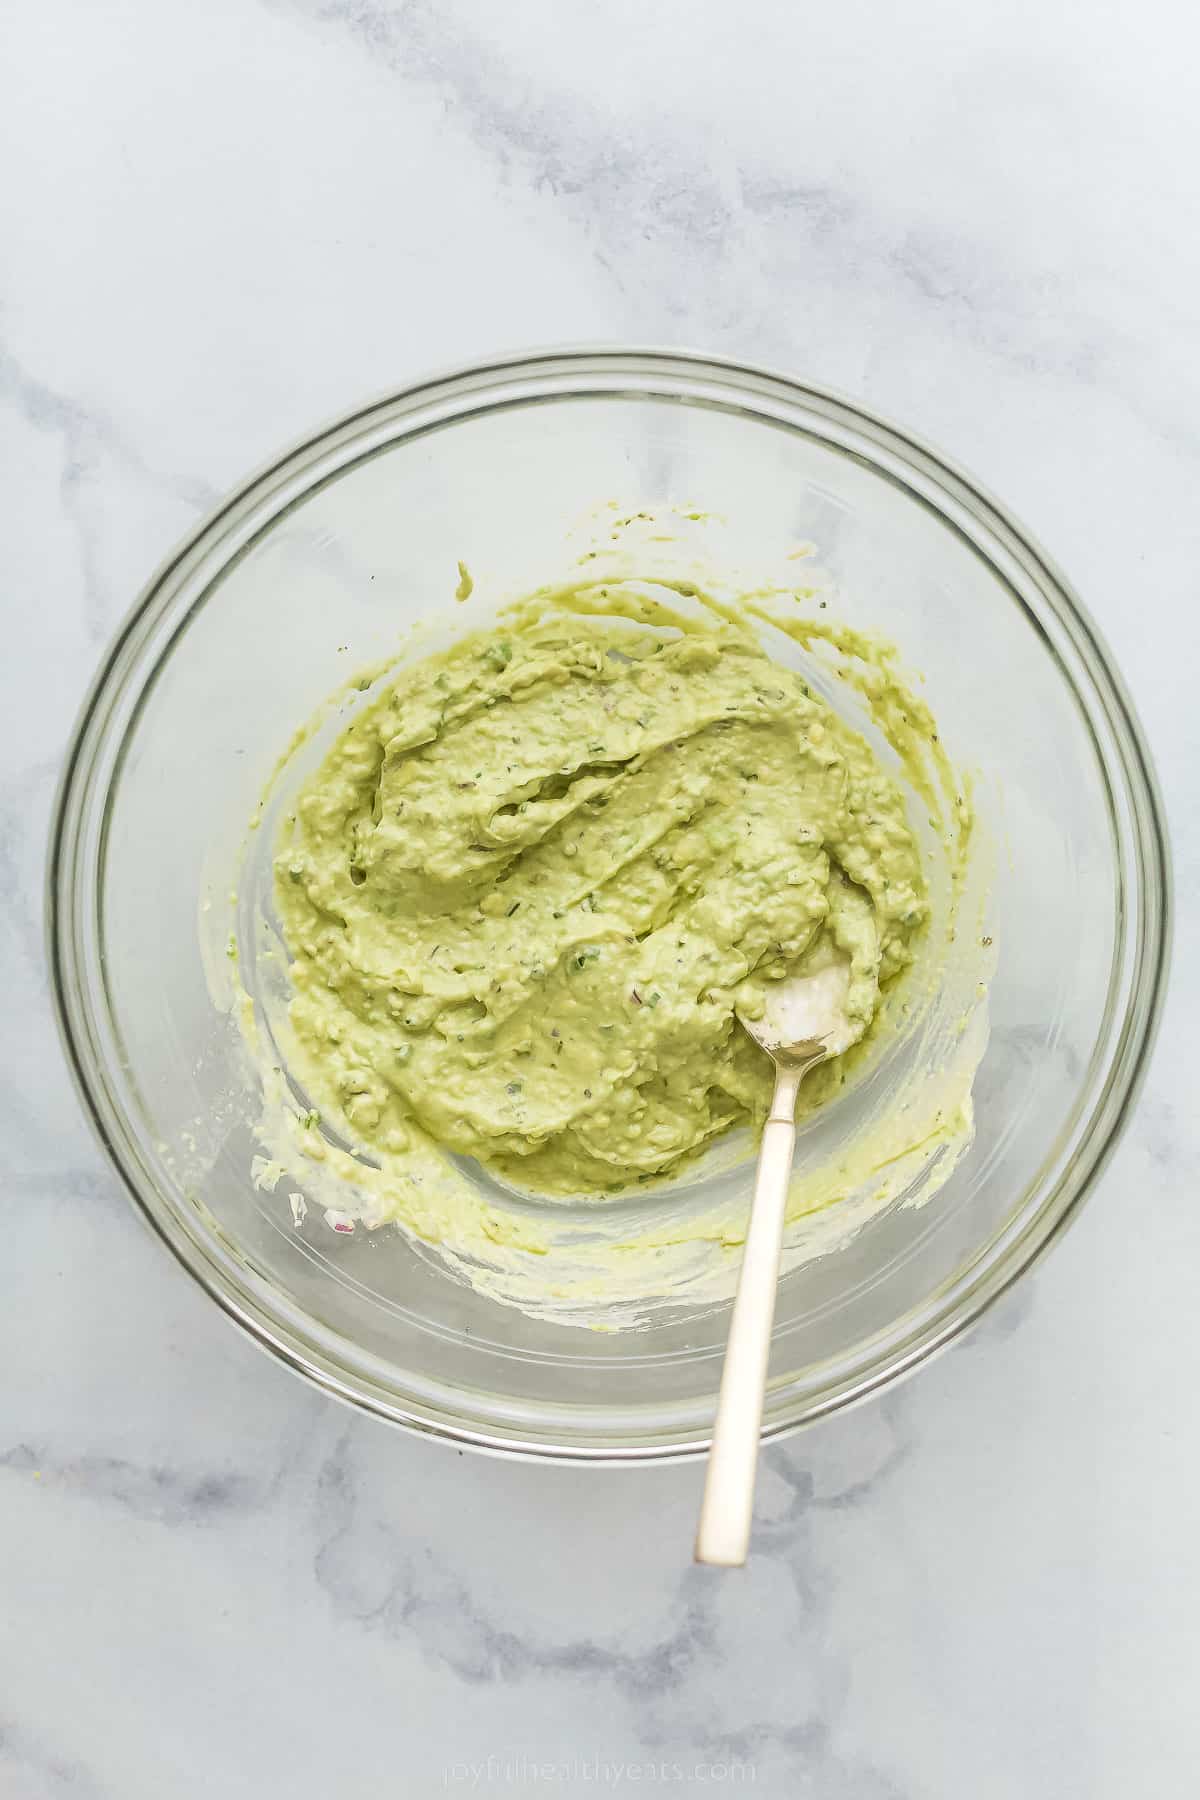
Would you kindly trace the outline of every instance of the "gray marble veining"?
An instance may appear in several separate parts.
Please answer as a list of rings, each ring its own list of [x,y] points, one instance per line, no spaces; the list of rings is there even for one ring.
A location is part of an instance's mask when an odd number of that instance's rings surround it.
[[[0,61],[0,451],[6,655],[0,659],[0,1210],[8,1253],[0,1262],[0,1797],[11,1800],[128,1800],[717,1786],[816,1800],[1173,1800],[1195,1791],[1200,1544],[1192,1504],[1200,1463],[1191,1374],[1200,1346],[1200,1137],[1193,1098],[1200,974],[1189,911],[1200,873],[1200,800],[1189,676],[1200,654],[1200,257],[1194,69],[1200,28],[1181,0],[1138,9],[927,0],[891,12],[860,0],[818,13],[760,0],[736,8],[396,0],[125,0],[113,7],[15,0]],[[53,783],[72,717],[104,641],[159,558],[229,484],[315,420],[437,365],[521,344],[591,338],[689,342],[791,367],[861,397],[944,445],[1014,506],[1072,575],[1113,646],[1152,737],[1172,821],[1183,922],[1162,1046],[1137,1118],[1083,1217],[1054,1256],[964,1343],[894,1394],[766,1453],[755,1558],[742,1580],[690,1567],[697,1470],[595,1473],[494,1463],[391,1433],[310,1392],[240,1339],[140,1229],[80,1120],[51,1028],[41,934],[42,857]]]

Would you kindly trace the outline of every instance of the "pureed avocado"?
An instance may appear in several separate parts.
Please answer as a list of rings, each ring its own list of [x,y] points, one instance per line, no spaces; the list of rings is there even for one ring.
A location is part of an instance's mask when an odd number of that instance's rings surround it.
[[[393,1168],[437,1145],[471,1156],[520,1190],[551,1195],[606,1194],[669,1177],[731,1126],[762,1120],[771,1092],[770,1064],[737,1024],[735,1010],[756,1009],[770,983],[841,951],[852,963],[851,1016],[867,1038],[884,988],[903,974],[929,914],[921,857],[897,779],[800,674],[769,659],[746,618],[715,604],[686,615],[636,584],[581,582],[535,595],[501,622],[398,674],[342,734],[301,792],[284,828],[275,865],[275,902],[290,958],[295,1072],[344,1137]],[[836,1092],[844,1071],[831,1063],[807,1091],[810,1109]],[[928,738],[933,721],[899,688],[909,733]],[[875,702],[889,705],[890,665],[871,665]]]

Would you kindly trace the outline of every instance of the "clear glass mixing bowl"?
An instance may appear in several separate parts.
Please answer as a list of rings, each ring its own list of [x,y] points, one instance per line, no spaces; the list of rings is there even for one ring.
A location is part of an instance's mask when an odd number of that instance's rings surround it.
[[[209,999],[196,916],[213,868],[227,867],[272,765],[293,732],[348,671],[394,650],[398,628],[439,605],[459,557],[535,583],[560,562],[563,525],[610,495],[711,507],[768,536],[815,539],[852,620],[886,632],[927,679],[926,693],[957,761],[978,771],[999,846],[988,915],[997,945],[989,1044],[976,1078],[976,1140],[941,1191],[919,1211],[888,1208],[840,1251],[794,1270],[781,1287],[764,1431],[773,1436],[879,1389],[954,1338],[1032,1263],[1078,1207],[1113,1146],[1142,1076],[1162,998],[1168,950],[1169,873],[1162,813],[1141,731],[1103,643],[1063,579],[1005,511],[935,453],[851,403],[767,372],[680,353],[600,349],[539,353],[441,376],[344,418],[285,455],[231,496],[154,577],[113,643],[85,705],[63,770],[48,876],[51,959],[60,1027],[85,1106],[137,1206],[186,1268],[252,1337],[323,1387],[399,1423],[492,1450],[595,1462],[677,1458],[705,1448],[719,1377],[724,1309],[608,1335],[534,1320],[449,1280],[389,1228],[325,1250],[294,1227],[284,1197],[253,1186],[250,1102],[233,1104],[237,1030]]]

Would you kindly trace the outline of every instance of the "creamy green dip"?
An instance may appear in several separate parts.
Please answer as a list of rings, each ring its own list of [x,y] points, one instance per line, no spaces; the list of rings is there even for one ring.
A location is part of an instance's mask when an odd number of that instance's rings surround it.
[[[851,1014],[867,1037],[884,988],[908,965],[929,911],[920,854],[896,779],[799,674],[770,660],[746,624],[716,616],[697,621],[581,583],[519,609],[504,623],[398,674],[339,737],[287,819],[275,866],[275,898],[289,953],[296,1066],[323,1118],[369,1156],[399,1162],[428,1136],[525,1190],[553,1195],[613,1192],[670,1175],[731,1126],[761,1120],[769,1100],[772,1069],[735,1017],[758,1010],[769,984],[837,952],[851,959]],[[842,1072],[831,1066],[810,1090],[813,1104],[835,1091]]]

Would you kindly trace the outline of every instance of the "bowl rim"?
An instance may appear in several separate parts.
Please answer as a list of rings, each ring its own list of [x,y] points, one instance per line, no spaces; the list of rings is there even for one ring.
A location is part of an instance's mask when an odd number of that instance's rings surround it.
[[[424,409],[450,403],[444,424],[468,416],[482,396],[513,382],[619,374],[698,382],[724,390],[728,404],[766,423],[767,415],[746,403],[758,397],[805,409],[887,451],[995,538],[1036,586],[1085,669],[1115,745],[1116,770],[1097,749],[1106,779],[1124,778],[1137,904],[1128,995],[1104,1082],[1080,1110],[1085,1134],[1016,1230],[998,1234],[986,1249],[1005,1243],[971,1279],[946,1285],[941,1305],[863,1363],[763,1428],[765,1442],[880,1392],[955,1341],[1046,1253],[1076,1216],[1117,1146],[1142,1087],[1163,1011],[1173,926],[1171,855],[1163,801],[1145,735],[1111,653],[1082,601],[1040,544],[992,493],[927,441],[846,395],[768,366],[671,346],[586,343],[515,351],[443,368],[329,419],[264,462],[220,499],[154,570],[113,634],[80,706],[64,757],[50,822],[45,889],[46,934],[53,1008],[64,1054],[85,1115],[139,1215],[182,1266],[252,1340],[327,1393],[409,1430],[508,1458],[614,1466],[695,1459],[708,1451],[708,1432],[648,1441],[569,1441],[463,1423],[452,1412],[397,1394],[362,1368],[350,1372],[277,1303],[231,1258],[120,1152],[121,1112],[106,1088],[98,1059],[89,1054],[79,949],[74,932],[79,833],[108,719],[135,668],[136,653],[188,574],[202,566],[250,512],[275,502],[266,530],[287,506],[287,485],[339,444],[358,442],[373,421],[409,421]],[[615,390],[553,388],[552,400]],[[631,398],[673,396],[669,387],[623,391]],[[1084,699],[1068,669],[1062,668],[1078,702]]]

